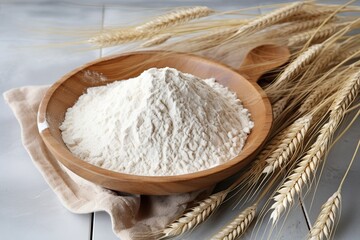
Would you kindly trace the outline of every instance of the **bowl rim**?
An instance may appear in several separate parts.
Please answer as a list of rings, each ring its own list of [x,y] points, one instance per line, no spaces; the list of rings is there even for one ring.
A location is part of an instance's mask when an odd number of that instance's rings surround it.
[[[76,68],[63,76],[49,87],[41,101],[38,109],[37,122],[39,133],[49,150],[61,156],[61,160],[57,159],[73,172],[72,167],[85,170],[87,173],[99,175],[108,179],[120,180],[123,182],[139,182],[139,180],[151,183],[179,182],[204,178],[211,175],[216,174],[241,163],[256,152],[265,142],[270,132],[273,121],[272,108],[269,100],[265,92],[258,84],[247,79],[234,69],[224,64],[194,54],[159,50],[135,51],[108,56],[91,61]],[[246,141],[240,154],[226,162],[208,169],[203,170],[196,172],[178,175],[160,176],[155,176],[137,175],[113,171],[93,165],[77,157],[71,153],[69,149],[60,144],[56,138],[51,134],[46,116],[48,104],[52,96],[61,85],[73,76],[89,67],[100,63],[118,58],[136,54],[155,54],[166,53],[194,58],[199,61],[204,61],[213,65],[216,65],[239,76],[239,78],[248,82],[255,88],[260,95],[265,108],[264,115],[268,118],[261,127],[261,131],[267,132],[259,139],[255,137],[253,145],[248,146]],[[242,152],[247,151],[246,155],[242,156]]]

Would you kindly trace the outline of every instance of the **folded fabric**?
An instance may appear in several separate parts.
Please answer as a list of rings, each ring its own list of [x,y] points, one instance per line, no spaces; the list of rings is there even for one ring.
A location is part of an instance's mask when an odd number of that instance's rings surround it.
[[[108,190],[79,177],[60,164],[51,154],[47,149],[39,134],[36,122],[38,106],[48,87],[49,86],[29,86],[10,90],[4,93],[4,97],[7,102],[13,111],[20,124],[22,132],[22,141],[33,162],[40,172],[50,187],[56,194],[64,206],[73,213],[88,213],[100,211],[106,211],[110,216],[114,233],[123,240],[128,239],[132,239],[136,236],[140,236],[145,232],[155,232],[163,228],[169,223],[183,213],[189,203],[210,193],[210,189],[202,191],[168,196],[150,196],[128,195]]]

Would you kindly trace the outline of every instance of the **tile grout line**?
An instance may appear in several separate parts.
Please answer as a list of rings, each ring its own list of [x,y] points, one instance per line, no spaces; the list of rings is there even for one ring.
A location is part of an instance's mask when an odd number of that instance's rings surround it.
[[[103,31],[104,30],[105,16],[105,4],[102,4],[101,19],[101,35]],[[99,57],[100,59],[103,55],[103,47],[100,47],[99,52]]]
[[[311,228],[312,225],[308,214],[303,201],[302,196],[299,196],[299,200],[300,202],[301,208],[303,212],[307,226],[310,232]]]
[[[91,213],[90,226],[90,240],[93,240],[94,238],[94,224],[95,216],[94,212]]]
[[[94,231],[95,213],[93,212],[91,213],[90,230],[90,240],[93,240],[94,238]],[[105,17],[105,4],[102,4],[101,13],[101,29],[100,27],[101,33],[104,29]],[[100,59],[103,55],[103,49],[104,48],[100,47],[99,52],[99,57]]]

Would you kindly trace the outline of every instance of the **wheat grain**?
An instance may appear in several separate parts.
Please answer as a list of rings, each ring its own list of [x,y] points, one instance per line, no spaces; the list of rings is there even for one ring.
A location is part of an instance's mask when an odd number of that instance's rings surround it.
[[[286,24],[281,24],[278,28],[278,29],[272,31],[274,35],[276,35],[280,37],[282,37],[286,34],[292,34],[311,29],[319,26],[324,23],[327,19],[326,17],[320,17],[318,18],[310,19],[306,21],[302,21],[304,20],[290,22]],[[325,23],[327,24],[333,21],[336,18],[331,18]]]
[[[324,49],[319,55],[317,61],[316,60],[304,75],[304,78],[306,75],[309,79],[320,73],[325,70],[329,69],[332,66],[331,63],[338,55],[341,49],[339,44],[335,43],[336,44],[331,45],[328,47],[324,48]]]
[[[282,166],[292,158],[298,148],[300,147],[304,140],[306,134],[309,128],[311,123],[312,117],[311,115],[305,115],[297,120],[282,132],[283,138],[278,145],[278,146],[266,159],[267,164],[262,172],[268,175],[273,172],[278,168]]]
[[[170,34],[162,34],[160,35],[153,37],[155,38],[150,39],[142,44],[141,46],[144,47],[150,47],[154,46],[159,45],[165,42],[173,36]]]
[[[271,138],[271,140],[266,143],[261,151],[256,157],[252,163],[249,169],[249,170],[244,173],[244,179],[247,179],[246,184],[251,185],[252,185],[258,181],[261,177],[263,171],[267,163],[265,160],[271,153],[273,151],[277,148],[278,145],[281,141],[283,137],[281,134],[277,134]]]
[[[158,17],[153,20],[136,27],[136,30],[141,31],[154,31],[154,30],[158,31],[168,27],[177,25],[196,19],[207,16],[214,12],[214,11],[204,6],[195,6],[197,7],[192,7],[178,10]]]
[[[321,103],[322,100],[331,95],[338,90],[339,85],[339,81],[341,81],[341,79],[336,78],[338,77],[334,77],[330,79],[325,82],[327,83],[319,86],[317,84],[315,89],[308,95],[298,110],[301,113],[306,113],[312,110]]]
[[[284,97],[280,99],[281,100],[276,101],[272,108],[273,112],[273,119],[276,120],[278,118],[285,108],[287,103],[288,103],[289,97]]]
[[[354,54],[358,53],[358,54],[354,56],[354,58],[359,56],[360,54],[358,46],[357,48],[353,48],[343,51],[340,52],[336,59],[333,60],[336,60],[332,62],[331,65],[334,65],[341,61],[346,59],[350,56],[354,55]]]
[[[340,207],[341,201],[341,195],[340,191],[336,191],[321,207],[321,211],[316,220],[316,221],[310,231],[310,233],[308,239],[313,240],[329,239],[331,235],[337,213],[337,211]]]
[[[281,21],[294,15],[300,12],[305,5],[310,4],[309,2],[295,2],[284,7],[271,12],[248,23],[240,27],[235,35],[237,36],[241,36],[245,34],[249,34],[263,29]]]
[[[89,43],[94,44],[99,47],[105,47],[114,46],[120,44],[131,42],[135,41],[149,38],[153,36],[155,34],[152,32],[143,32],[135,31],[130,29],[128,30],[122,30],[106,32],[99,35],[93,37],[88,40]]]
[[[311,39],[313,43],[314,42],[323,40],[329,37],[334,34],[337,30],[350,24],[348,23],[336,23],[326,25],[325,26],[318,30],[318,29],[311,30],[291,36],[288,41],[288,46],[291,47],[302,45]]]
[[[310,13],[306,11],[306,6],[304,6],[301,12],[297,13],[290,17],[285,19],[282,21],[280,22],[285,22],[302,21],[306,21],[313,20],[324,17],[324,16],[327,17],[331,15],[334,11],[335,10],[323,10],[319,9],[318,12],[314,12]],[[313,6],[316,7],[316,5],[312,5],[312,7]],[[308,5],[310,7],[311,5]],[[335,16],[334,18],[336,18]]]
[[[337,94],[336,93],[336,98],[330,107],[331,115],[331,117],[334,113],[334,115],[338,114],[339,110],[341,112],[345,112],[346,110],[355,99],[359,93],[360,87],[360,69],[356,69],[358,70],[353,74],[350,77],[341,87],[341,88]]]
[[[249,226],[253,220],[255,216],[257,206],[257,202],[251,206],[247,208],[243,211],[232,221],[225,226],[221,231],[211,238],[213,240],[233,240],[239,238],[246,230]]]
[[[169,225],[169,226],[162,230],[162,238],[170,237],[174,237],[180,235],[189,230],[195,227],[199,224],[203,222],[214,212],[217,207],[219,207],[226,197],[229,192],[228,190],[223,190],[223,191],[213,194],[201,201],[193,208],[188,212],[187,212],[182,216]]]

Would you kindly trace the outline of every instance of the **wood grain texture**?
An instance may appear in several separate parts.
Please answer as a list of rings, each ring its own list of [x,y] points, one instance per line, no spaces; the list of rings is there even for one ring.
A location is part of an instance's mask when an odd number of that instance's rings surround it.
[[[45,143],[54,156],[65,166],[78,175],[92,182],[113,190],[137,194],[164,195],[192,191],[208,187],[228,177],[242,169],[253,157],[268,135],[272,122],[272,109],[266,95],[256,82],[247,80],[237,72],[221,64],[189,54],[154,51],[144,51],[123,54],[104,58],[94,61],[76,69],[63,77],[49,88],[40,105],[38,115],[38,121],[39,131]],[[74,105],[80,95],[86,92],[87,87],[100,86],[115,81],[137,76],[150,67],[173,67],[183,72],[190,73],[202,78],[208,78],[213,77],[220,83],[236,93],[250,113],[255,125],[247,140],[243,150],[237,157],[223,164],[210,169],[194,173],[174,176],[140,176],[120,173],[104,169],[90,164],[74,156],[68,149],[62,139],[59,127],[63,120],[66,110]],[[88,78],[89,73],[93,76],[103,76]]]

